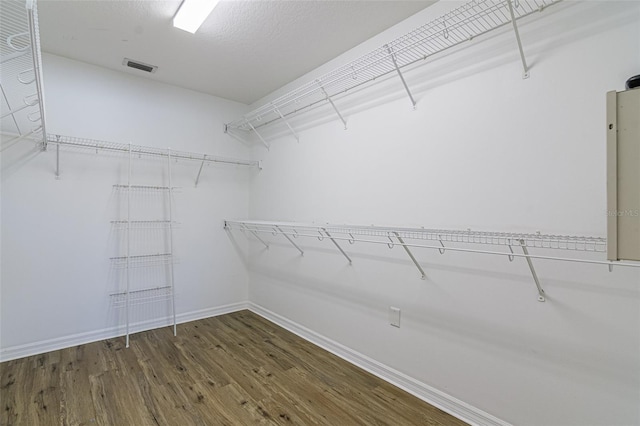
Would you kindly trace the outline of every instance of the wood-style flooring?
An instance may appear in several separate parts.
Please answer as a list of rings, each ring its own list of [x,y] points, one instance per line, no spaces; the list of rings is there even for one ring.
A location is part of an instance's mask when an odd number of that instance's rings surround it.
[[[124,338],[116,338],[7,362],[0,364],[0,425],[107,425],[130,426],[161,425],[247,425],[251,424],[342,425],[460,425],[464,423],[260,317],[248,311],[235,313],[179,325],[176,338],[168,327],[132,335],[130,349],[124,348]]]

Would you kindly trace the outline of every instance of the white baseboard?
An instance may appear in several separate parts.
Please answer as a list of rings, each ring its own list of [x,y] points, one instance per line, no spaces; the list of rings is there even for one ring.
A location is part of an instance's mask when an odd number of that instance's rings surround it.
[[[472,425],[493,425],[508,426],[508,423],[432,387],[368,357],[309,329],[291,320],[266,309],[254,303],[248,302],[248,309],[253,312],[349,362],[400,388],[442,410]]]
[[[117,326],[98,330],[70,335],[42,341],[9,347],[0,349],[0,362],[2,362],[52,351],[112,338],[123,336],[126,332],[124,326]],[[247,309],[249,304],[245,301],[201,310],[178,314],[176,316],[176,323],[183,323],[230,313]],[[162,318],[130,324],[130,333],[135,333],[152,329],[171,325],[173,320],[169,317]]]
[[[251,302],[240,302],[176,315],[176,323],[183,323],[226,314],[247,309],[353,364],[400,388],[442,410],[472,425],[508,426],[510,424],[483,411],[385,365],[288,319]],[[0,350],[0,362],[7,361],[107,339],[123,336],[125,332],[124,327],[118,326],[84,333],[80,333],[28,344],[4,348]],[[170,325],[172,319],[166,318],[131,324],[131,334]]]

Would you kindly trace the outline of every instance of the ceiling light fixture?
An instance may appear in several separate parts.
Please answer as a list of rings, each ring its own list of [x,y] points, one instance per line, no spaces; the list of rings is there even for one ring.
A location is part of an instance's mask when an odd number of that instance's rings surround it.
[[[196,32],[212,11],[220,0],[183,0],[183,1],[173,20],[173,26],[193,34]]]

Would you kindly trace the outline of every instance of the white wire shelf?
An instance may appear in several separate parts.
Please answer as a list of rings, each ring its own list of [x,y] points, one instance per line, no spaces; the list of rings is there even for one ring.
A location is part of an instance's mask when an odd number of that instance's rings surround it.
[[[121,229],[127,229],[127,227],[131,229],[168,229],[173,226],[177,225],[175,221],[165,220],[134,220],[130,221],[124,220],[114,220],[110,222],[114,228]]]
[[[37,2],[33,0],[1,0],[0,8],[0,86],[2,110],[1,125],[3,140],[2,150],[8,148],[21,140],[29,138],[41,143],[46,147],[46,135],[45,114],[42,84],[42,64],[38,23]]]
[[[405,67],[430,58],[446,50],[483,35],[513,22],[519,46],[520,42],[515,21],[543,10],[561,0],[473,0],[353,61],[295,89],[227,124],[224,130],[233,129],[255,132],[266,145],[256,130],[278,120],[284,120],[287,126],[286,117],[321,103],[329,102],[346,127],[346,122],[333,103],[332,98],[392,73],[398,73],[414,105],[415,103],[400,71]],[[522,59],[526,74],[527,69],[523,54],[521,50]],[[296,137],[294,130],[289,126]]]
[[[137,305],[160,301],[169,301],[173,293],[171,286],[161,286],[135,290],[128,292],[129,300],[129,305]],[[118,307],[125,307],[127,303],[127,291],[122,291],[124,292],[113,293],[109,295],[112,299],[113,306]]]
[[[342,246],[346,241],[350,244],[360,243],[383,244],[392,249],[396,246],[402,247],[420,273],[423,280],[428,276],[411,250],[415,248],[437,250],[442,254],[450,251],[505,256],[511,261],[517,258],[525,258],[538,292],[538,301],[545,302],[546,296],[533,264],[534,259],[606,265],[612,270],[613,266],[618,266],[640,268],[640,263],[618,262],[580,258],[559,257],[542,254],[530,254],[528,248],[566,250],[583,252],[606,253],[606,239],[601,237],[541,234],[495,232],[464,230],[452,230],[351,225],[315,224],[241,220],[226,220],[225,229],[229,231],[236,230],[251,234],[268,249],[270,244],[260,235],[270,234],[274,237],[282,236],[304,256],[304,250],[294,240],[299,237],[316,238],[321,241],[325,239],[330,240],[351,265],[352,259]],[[475,248],[476,245],[504,246],[509,250],[485,249]],[[523,253],[515,253],[516,249],[520,249]],[[432,241],[431,245],[423,241]]]
[[[226,227],[230,229],[243,229],[243,227],[262,233],[273,233],[277,227],[293,236],[300,235],[317,237],[324,234],[325,230],[337,237],[352,240],[357,236],[386,238],[399,236],[404,239],[411,240],[425,240],[450,243],[484,244],[506,246],[525,246],[531,248],[555,249],[597,252],[606,252],[606,238],[599,237],[521,233],[493,232],[468,230],[452,230],[417,228],[403,228],[376,226],[346,225],[322,225],[281,222],[247,221],[226,221]]]
[[[160,186],[148,185],[132,185],[120,184],[116,184],[112,187],[119,190],[149,190],[166,191],[179,189],[179,187]]]
[[[155,254],[138,255],[126,256],[118,256],[109,258],[116,269],[126,269],[128,265],[130,268],[152,266],[160,266],[175,263],[175,260],[171,253],[159,253]]]
[[[220,163],[240,166],[255,167],[259,167],[259,161],[218,156],[207,154],[179,151],[152,147],[148,146],[118,143],[91,139],[57,135],[48,135],[48,142],[62,147],[84,149],[95,151],[97,153],[103,152],[128,153],[130,148],[132,155],[168,158],[170,155],[172,159],[195,161],[207,163]]]

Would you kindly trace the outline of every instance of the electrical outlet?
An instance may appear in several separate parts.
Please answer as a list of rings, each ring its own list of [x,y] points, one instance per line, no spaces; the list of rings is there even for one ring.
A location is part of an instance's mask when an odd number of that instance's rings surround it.
[[[401,313],[400,308],[393,307],[389,307],[389,321],[392,326],[400,328],[400,319]]]

